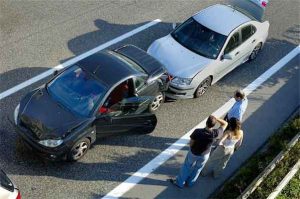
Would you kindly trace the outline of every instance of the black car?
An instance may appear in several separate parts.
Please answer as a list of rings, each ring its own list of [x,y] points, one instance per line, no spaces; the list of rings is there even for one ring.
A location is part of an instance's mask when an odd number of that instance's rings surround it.
[[[131,133],[140,134],[144,134],[152,132],[156,125],[157,121],[153,111],[157,109],[163,100],[163,91],[167,89],[168,84],[167,82],[166,71],[162,64],[142,50],[132,45],[128,45],[112,51],[100,52],[92,55],[78,62],[62,71],[46,84],[32,91],[25,96],[15,110],[14,117],[16,129],[27,144],[41,155],[48,159],[66,159],[72,161],[77,160],[84,156],[92,143],[96,141],[96,136],[104,136],[122,133],[123,134]]]

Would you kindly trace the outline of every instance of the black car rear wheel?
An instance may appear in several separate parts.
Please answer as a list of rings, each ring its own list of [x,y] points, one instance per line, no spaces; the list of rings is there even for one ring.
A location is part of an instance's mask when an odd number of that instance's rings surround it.
[[[212,81],[212,78],[210,77],[208,77],[200,83],[194,94],[194,97],[197,98],[198,98],[204,94],[210,86]]]
[[[87,152],[89,149],[91,144],[89,139],[88,138],[84,138],[75,143],[71,150],[69,152],[67,156],[67,160],[70,161],[76,161],[83,157]]]
[[[157,93],[157,94],[152,102],[149,106],[150,113],[151,112],[155,112],[161,105],[164,101],[164,94],[161,92]]]

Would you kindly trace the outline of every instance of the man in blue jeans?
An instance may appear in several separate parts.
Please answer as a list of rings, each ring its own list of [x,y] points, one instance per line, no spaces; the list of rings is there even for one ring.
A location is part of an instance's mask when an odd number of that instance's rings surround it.
[[[223,133],[226,128],[228,124],[225,120],[217,118],[211,115],[208,118],[206,122],[206,127],[202,129],[197,129],[191,134],[190,138],[190,149],[186,157],[183,165],[178,176],[174,179],[170,179],[170,182],[180,188],[184,188],[184,185],[189,186],[193,186],[197,179],[201,171],[209,157],[211,151],[211,147],[215,139],[222,137]],[[216,129],[212,128],[219,122],[220,127]]]

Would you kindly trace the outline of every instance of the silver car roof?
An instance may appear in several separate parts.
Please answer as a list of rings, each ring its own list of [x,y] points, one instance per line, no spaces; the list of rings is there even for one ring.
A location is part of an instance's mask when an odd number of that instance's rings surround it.
[[[249,17],[231,7],[224,5],[220,4],[216,4],[216,5],[211,6],[203,10],[202,10],[193,16],[194,19],[201,24],[206,27],[216,32],[227,36],[237,27],[251,20]]]

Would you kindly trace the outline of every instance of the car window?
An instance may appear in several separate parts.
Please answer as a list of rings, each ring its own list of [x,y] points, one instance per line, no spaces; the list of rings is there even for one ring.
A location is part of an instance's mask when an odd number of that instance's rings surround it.
[[[124,115],[121,105],[122,101],[123,101],[134,96],[133,80],[131,79],[130,79],[121,83],[115,88],[113,90],[109,95],[102,106],[99,110],[97,114],[105,115],[109,115],[114,116]]]
[[[240,43],[239,38],[239,32],[234,33],[233,35],[230,39],[224,51],[224,54],[230,53],[233,50],[237,47],[238,47]]]
[[[252,36],[256,31],[256,28],[252,25],[248,25],[250,26],[247,26],[243,28],[242,29],[241,34],[242,32],[242,42],[246,41],[246,40]]]
[[[113,51],[109,51],[109,53],[113,55],[117,58],[123,62],[132,69],[138,72],[140,72],[146,74],[147,74],[143,68],[133,61],[125,56],[119,53],[117,53]]]
[[[134,79],[133,77],[135,89],[137,91],[144,87],[146,83],[146,80],[144,78],[140,77],[135,77]]]

